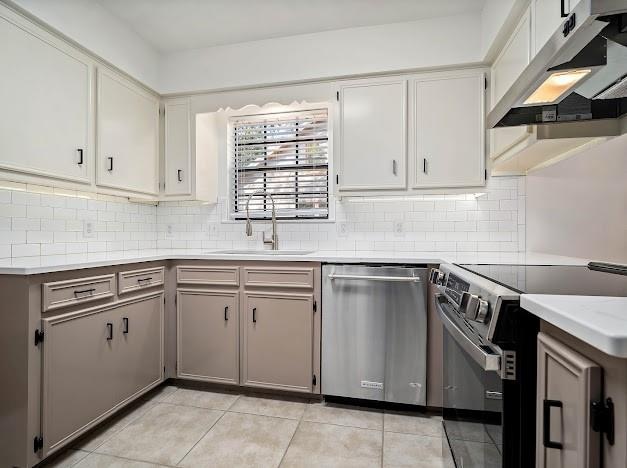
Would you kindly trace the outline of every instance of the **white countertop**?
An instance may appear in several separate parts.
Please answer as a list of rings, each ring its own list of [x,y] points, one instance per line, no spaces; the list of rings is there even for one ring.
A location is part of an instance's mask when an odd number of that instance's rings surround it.
[[[561,329],[579,339],[610,355],[627,359],[627,297],[577,296],[528,294],[522,294],[521,299],[521,306],[541,319]]]
[[[420,252],[411,253],[359,251],[319,251],[308,254],[290,255],[227,254],[214,251],[175,249],[171,250],[159,250],[108,252],[85,254],[14,258],[0,261],[0,274],[15,275],[28,275],[71,270],[153,261],[180,260],[290,261],[308,261],[334,263],[391,263],[402,264],[481,263],[582,265],[588,264],[586,259],[531,253],[498,253]]]

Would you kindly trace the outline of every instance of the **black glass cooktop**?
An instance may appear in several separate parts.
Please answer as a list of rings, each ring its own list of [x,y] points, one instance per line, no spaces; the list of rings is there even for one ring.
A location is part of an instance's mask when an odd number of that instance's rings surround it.
[[[520,293],[535,294],[606,296],[627,297],[627,275],[617,269],[611,269],[604,271],[600,271],[593,266],[532,265],[473,264],[458,265]]]

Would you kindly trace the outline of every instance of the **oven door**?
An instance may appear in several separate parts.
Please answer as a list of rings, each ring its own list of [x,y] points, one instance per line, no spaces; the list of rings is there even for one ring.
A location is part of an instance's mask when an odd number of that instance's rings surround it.
[[[444,326],[444,339],[443,412],[445,432],[457,468],[503,468],[502,441],[503,417],[503,383],[499,374],[501,356],[497,351],[483,343],[479,337],[473,334],[471,326],[459,316],[444,296],[436,295],[437,309]]]

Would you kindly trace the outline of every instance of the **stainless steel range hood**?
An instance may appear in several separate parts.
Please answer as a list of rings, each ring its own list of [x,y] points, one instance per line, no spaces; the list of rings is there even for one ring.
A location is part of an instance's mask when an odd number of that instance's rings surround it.
[[[488,128],[541,124],[557,124],[565,122],[607,119],[617,119],[627,113],[627,0],[580,0],[570,15],[564,19],[562,26],[550,38],[488,115],[487,120]]]

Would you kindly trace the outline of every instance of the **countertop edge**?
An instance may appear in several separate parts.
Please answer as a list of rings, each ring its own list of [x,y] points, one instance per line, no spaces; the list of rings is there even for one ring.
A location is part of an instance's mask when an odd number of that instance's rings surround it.
[[[586,321],[578,320],[573,315],[573,302],[577,300],[577,296],[565,296],[534,294],[522,294],[520,302],[521,307],[554,326],[609,355],[620,358],[627,358],[627,329],[622,333],[609,333],[598,326],[600,317],[587,311]],[[570,303],[567,311],[555,305],[555,301],[561,298],[567,298]],[[598,301],[616,300],[616,302],[624,302],[627,306],[627,298],[614,298],[602,296],[594,296]],[[589,301],[591,296],[582,296],[581,300]],[[587,306],[582,303],[582,307]]]

